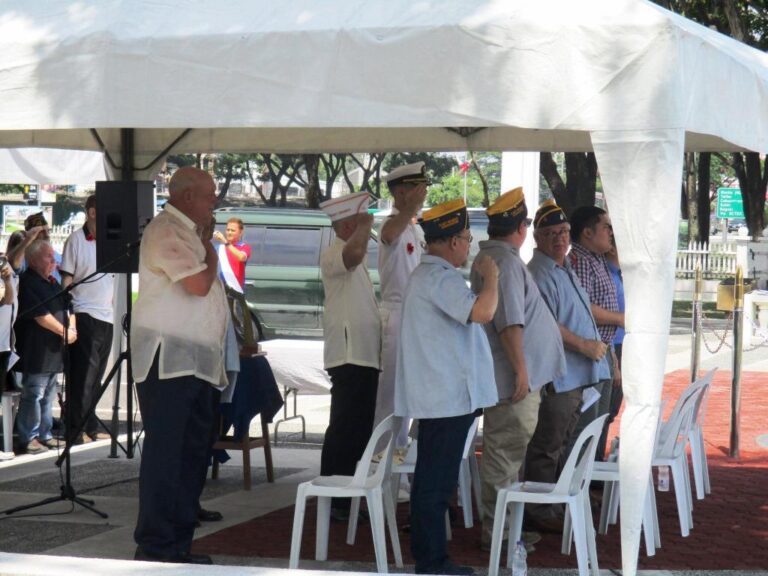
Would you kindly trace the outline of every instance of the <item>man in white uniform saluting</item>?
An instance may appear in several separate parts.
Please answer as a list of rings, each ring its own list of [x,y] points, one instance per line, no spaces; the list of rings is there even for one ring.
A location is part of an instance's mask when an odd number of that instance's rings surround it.
[[[424,202],[429,184],[424,161],[396,167],[387,176],[385,180],[394,199],[392,213],[383,224],[379,237],[378,268],[380,279],[382,329],[383,333],[382,358],[382,370],[379,379],[374,426],[393,413],[395,373],[403,296],[409,277],[420,261],[424,248],[424,235],[420,227],[413,222]],[[407,421],[396,437],[396,446],[402,446],[407,443]]]

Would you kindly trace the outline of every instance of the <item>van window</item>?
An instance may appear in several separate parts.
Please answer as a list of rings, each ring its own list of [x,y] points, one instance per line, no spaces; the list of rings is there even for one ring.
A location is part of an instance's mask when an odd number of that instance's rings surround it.
[[[321,240],[321,228],[289,228],[267,227],[259,251],[258,264],[269,266],[318,266]]]

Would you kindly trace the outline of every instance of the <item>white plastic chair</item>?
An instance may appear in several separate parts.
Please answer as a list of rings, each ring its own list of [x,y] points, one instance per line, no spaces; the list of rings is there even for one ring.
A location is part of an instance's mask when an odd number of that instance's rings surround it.
[[[578,437],[558,479],[557,483],[517,482],[508,487],[499,489],[496,503],[489,568],[489,576],[498,576],[503,533],[507,507],[512,505],[508,538],[507,567],[511,567],[514,549],[513,543],[519,541],[521,536],[524,507],[526,503],[552,504],[561,503],[568,505],[566,514],[570,516],[573,537],[576,543],[577,559],[580,576],[587,576],[590,572],[594,576],[599,576],[594,527],[592,521],[588,490],[591,479],[597,445],[607,414],[596,419],[586,427]]]
[[[479,418],[475,418],[468,432],[463,450],[458,479],[458,488],[459,504],[462,508],[465,528],[473,528],[472,494],[474,496],[477,509],[481,511],[481,502],[479,470],[474,447],[479,422]],[[409,446],[404,461],[399,464],[393,463],[392,468],[394,491],[400,485],[401,475],[406,474],[412,474],[415,470],[418,442],[414,439]],[[450,522],[447,528],[450,540]]]
[[[20,393],[16,391],[7,391],[1,393],[2,399],[1,405],[3,420],[3,434],[4,442],[3,451],[13,453],[13,426]]]
[[[705,381],[696,381],[682,395],[669,419],[663,423],[652,461],[652,467],[667,466],[671,470],[678,510],[681,533],[682,537],[687,537],[693,525],[692,510],[693,506],[686,448],[693,421],[694,412],[700,396],[709,384]]]
[[[615,524],[617,520],[619,503],[619,466],[616,458],[605,462],[595,462],[592,474],[592,481],[602,481],[604,485],[600,519],[598,529],[598,534],[607,534],[609,524]],[[650,474],[648,489],[644,506],[642,525],[647,556],[654,556],[656,548],[660,547],[660,534],[652,474]],[[563,542],[563,553],[570,553],[570,537]]]
[[[331,498],[338,497],[354,498],[349,516],[356,518],[359,504],[359,497],[365,497],[369,512],[378,573],[388,573],[385,534],[385,516],[397,567],[403,567],[402,557],[397,530],[394,504],[390,483],[393,443],[393,431],[399,428],[400,418],[390,415],[378,425],[373,432],[362,457],[357,466],[354,476],[321,476],[298,486],[294,518],[289,568],[294,569],[298,568],[306,503],[306,499],[313,496],[318,498],[317,515],[316,560],[327,561]],[[388,438],[383,457],[371,475],[371,464],[377,442],[387,434]],[[357,500],[358,506],[353,505]]]
[[[706,450],[703,433],[703,426],[707,408],[712,379],[716,369],[712,369],[703,378],[707,383],[698,400],[697,405],[694,410],[693,422],[689,433],[688,440],[691,452],[691,461],[693,468],[694,480],[697,499],[702,500],[706,495],[711,494],[711,488]]]

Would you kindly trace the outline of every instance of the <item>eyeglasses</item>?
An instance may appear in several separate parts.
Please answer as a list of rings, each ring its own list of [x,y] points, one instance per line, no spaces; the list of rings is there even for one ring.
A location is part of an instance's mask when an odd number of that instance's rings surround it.
[[[464,240],[471,244],[473,240],[473,238],[472,234],[467,235],[469,236],[455,235],[454,237],[458,239]]]
[[[562,237],[568,237],[570,233],[570,228],[565,228],[560,230],[555,230],[541,231],[539,232],[540,236],[547,240],[554,239]]]

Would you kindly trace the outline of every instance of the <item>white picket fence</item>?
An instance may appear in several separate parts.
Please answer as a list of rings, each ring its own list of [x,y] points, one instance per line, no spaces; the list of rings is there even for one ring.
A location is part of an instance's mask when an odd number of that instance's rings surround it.
[[[701,269],[704,279],[722,279],[735,275],[737,263],[737,245],[733,243],[716,243],[690,242],[686,249],[678,249],[676,261],[676,277],[681,278],[694,278],[697,267]]]
[[[69,235],[70,235],[73,229],[72,225],[59,225],[55,226],[52,226],[50,230],[50,241],[55,250],[60,253],[63,249],[64,243]],[[0,236],[0,252],[5,252],[7,244],[10,234],[5,233],[3,232]]]

